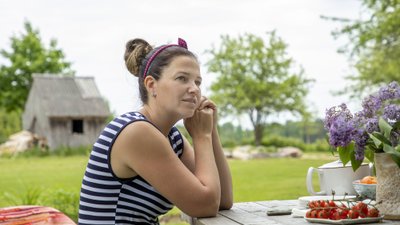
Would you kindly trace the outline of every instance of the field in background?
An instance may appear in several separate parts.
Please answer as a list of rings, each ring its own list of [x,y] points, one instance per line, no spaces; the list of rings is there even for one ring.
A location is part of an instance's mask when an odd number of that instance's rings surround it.
[[[0,207],[21,204],[27,204],[37,202],[58,208],[73,218],[76,217],[79,191],[84,171],[88,158],[87,156],[77,156],[63,157],[50,156],[46,157],[12,158],[0,158]],[[310,166],[316,167],[335,159],[329,155],[330,152],[315,154],[305,154],[302,159],[281,158],[279,159],[262,159],[245,161],[235,160],[229,160],[232,172],[234,191],[234,198],[235,202],[279,199],[294,199],[308,194],[305,185],[305,178],[307,171]],[[179,210],[174,210],[171,214],[177,214]],[[314,179],[316,184],[318,179]]]

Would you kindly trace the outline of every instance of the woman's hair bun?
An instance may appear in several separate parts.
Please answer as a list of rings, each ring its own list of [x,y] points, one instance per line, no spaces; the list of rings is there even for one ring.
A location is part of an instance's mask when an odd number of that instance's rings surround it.
[[[146,41],[142,39],[137,38],[132,40],[131,40],[126,43],[126,48],[124,56],[126,66],[130,73],[131,73],[136,76],[139,76],[139,69],[142,62],[145,58],[148,53],[153,49],[150,44]]]

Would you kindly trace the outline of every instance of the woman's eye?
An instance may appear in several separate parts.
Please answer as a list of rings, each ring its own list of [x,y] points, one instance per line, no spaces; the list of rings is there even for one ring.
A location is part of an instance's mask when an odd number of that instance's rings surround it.
[[[178,79],[176,80],[186,81],[187,80],[186,77],[182,76],[180,76],[176,78]]]
[[[195,81],[195,83],[198,87],[199,86],[201,85],[201,81],[197,81],[199,80]]]

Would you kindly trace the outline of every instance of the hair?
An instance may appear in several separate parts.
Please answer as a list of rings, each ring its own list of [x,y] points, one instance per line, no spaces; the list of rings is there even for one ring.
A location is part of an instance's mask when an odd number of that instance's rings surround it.
[[[141,101],[145,104],[148,102],[148,95],[146,87],[144,85],[144,79],[145,75],[143,74],[147,63],[150,58],[161,46],[154,48],[146,41],[142,39],[137,38],[127,42],[124,57],[125,63],[127,68],[130,73],[139,78],[138,81]],[[197,57],[193,53],[186,49],[182,47],[176,46],[172,46],[163,50],[154,58],[148,71],[146,75],[151,76],[156,80],[160,79],[163,69],[170,64],[175,57],[182,56],[188,56],[193,58],[197,60]]]

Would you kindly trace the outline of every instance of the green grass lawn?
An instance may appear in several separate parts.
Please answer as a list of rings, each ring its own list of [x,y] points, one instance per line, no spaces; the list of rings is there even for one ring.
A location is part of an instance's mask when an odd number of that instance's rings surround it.
[[[46,203],[58,208],[71,207],[66,211],[72,211],[77,210],[76,206],[80,188],[81,182],[88,157],[84,156],[58,157],[51,156],[46,157],[14,158],[0,158],[0,207],[2,207],[34,201],[37,198],[47,199]],[[334,159],[327,153],[299,159],[284,158],[276,159],[261,159],[245,161],[235,160],[229,160],[233,177],[234,195],[234,202],[280,199],[296,199],[301,196],[308,195],[305,183],[305,179],[307,171],[310,166],[317,167]],[[72,217],[76,217],[76,213],[69,212]],[[172,214],[180,212],[175,209]],[[59,203],[60,199],[67,201]],[[315,185],[318,179],[314,179]],[[52,195],[57,197],[51,199]]]
[[[296,199],[301,196],[308,195],[306,187],[306,177],[307,171],[310,166],[317,167],[328,161],[314,160],[307,159],[307,160],[287,158],[282,158],[278,159],[267,159],[247,161],[240,161],[236,160],[230,161],[231,170],[233,178],[234,198],[234,202],[282,199]],[[315,184],[317,183],[318,179],[313,179]]]
[[[5,158],[0,158],[0,195],[6,192],[18,194],[21,194],[30,189],[34,188],[39,189],[43,189],[43,191],[63,189],[64,190],[74,192],[79,192],[82,178],[88,157],[84,156],[73,156],[69,157],[45,157],[17,158],[13,159]],[[0,198],[0,206],[4,206],[8,203],[3,201],[5,199]]]

